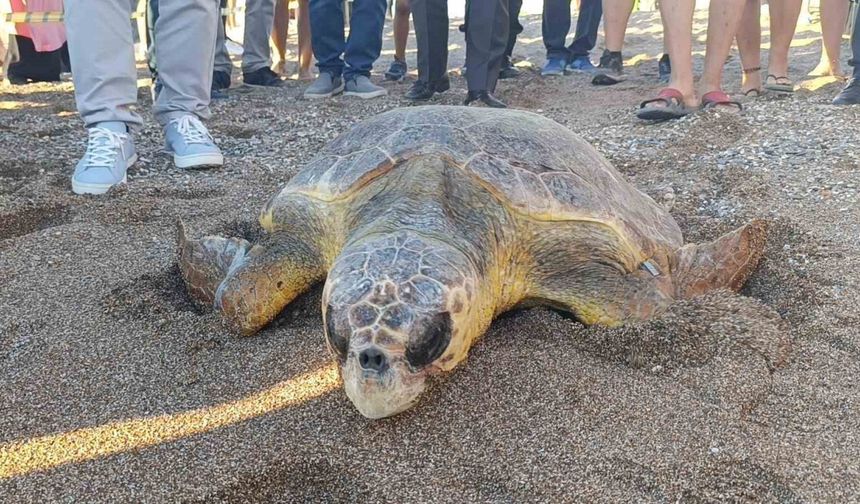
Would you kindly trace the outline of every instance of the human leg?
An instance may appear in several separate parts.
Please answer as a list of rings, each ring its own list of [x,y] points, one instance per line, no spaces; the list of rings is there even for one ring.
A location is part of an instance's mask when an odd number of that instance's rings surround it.
[[[793,85],[788,76],[788,54],[795,31],[801,7],[802,0],[782,0],[769,3],[771,41],[768,60],[768,83],[775,84],[774,90],[785,91],[793,91]]]
[[[742,93],[746,95],[755,92],[761,92],[762,85],[761,76],[761,27],[760,22],[761,0],[746,0],[736,38],[743,70],[742,79]]]
[[[822,51],[819,65],[809,74],[817,76],[843,76],[840,59],[842,36],[850,7],[848,0],[821,0],[821,20],[822,42]]]

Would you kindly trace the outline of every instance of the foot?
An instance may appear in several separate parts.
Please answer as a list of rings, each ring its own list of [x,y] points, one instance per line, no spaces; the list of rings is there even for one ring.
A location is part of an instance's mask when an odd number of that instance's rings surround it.
[[[613,85],[623,81],[623,57],[620,51],[615,52],[605,49],[601,57],[596,74],[591,83],[597,85]]]
[[[662,121],[680,118],[685,116],[695,111],[698,107],[692,107],[687,105],[685,97],[681,91],[673,88],[664,88],[659,92],[655,98],[643,101],[640,105],[640,107],[636,114],[639,119],[651,121]]]
[[[319,99],[328,98],[341,93],[344,89],[343,79],[339,76],[336,77],[327,72],[321,72],[317,78],[304,92],[304,97],[308,99]]]
[[[860,104],[860,78],[854,77],[849,80],[847,84],[839,94],[834,98],[832,103],[835,105],[855,105]]]
[[[384,73],[385,80],[398,82],[403,80],[406,75],[408,70],[406,62],[399,60],[395,59],[391,64],[388,70]]]
[[[760,96],[763,92],[761,73],[761,67],[744,68],[742,71],[742,83],[741,92],[744,97],[753,97]]]
[[[592,74],[596,72],[596,68],[591,61],[588,55],[580,55],[574,57],[571,61],[566,67],[567,72],[587,73]]]
[[[311,81],[315,79],[316,78],[313,72],[309,69],[303,69],[305,70],[300,70],[298,74],[298,79],[302,81]]]
[[[285,81],[276,73],[267,66],[254,71],[243,73],[244,84],[253,87],[276,88],[285,86]]]
[[[701,94],[701,108],[706,110],[711,109],[732,113],[741,113],[743,110],[743,105],[736,100],[734,100],[726,93],[720,89],[716,89]]]
[[[229,72],[215,70],[213,71],[212,86],[211,86],[213,90],[225,90],[231,87],[231,76]]]
[[[505,57],[504,61],[501,67],[498,79],[510,79],[517,78],[521,74],[520,70],[515,67],[509,57]]]
[[[407,100],[414,101],[427,101],[436,93],[440,93],[446,91],[450,88],[450,81],[446,79],[441,81],[433,82],[416,81],[404,96]]]
[[[767,75],[763,88],[767,90],[782,93],[794,93],[794,84],[787,76],[783,75],[778,76],[774,74]]]
[[[661,83],[669,83],[671,76],[671,64],[670,59],[668,54],[663,54],[658,62],[658,78]]]
[[[223,156],[207,129],[196,116],[189,114],[171,120],[164,128],[166,151],[173,153],[175,167],[182,168],[198,168],[223,165]]]
[[[356,96],[363,99],[368,99],[387,95],[387,90],[372,83],[369,77],[362,75],[357,75],[347,80],[345,87],[344,96]]]
[[[835,65],[825,61],[821,61],[813,70],[808,73],[808,77],[835,77],[841,79],[847,78],[848,76],[844,74],[838,61],[834,62]]]
[[[541,71],[541,76],[547,77],[548,76],[562,76],[565,72],[565,68],[566,64],[564,58],[549,58],[546,62]]]
[[[138,159],[131,136],[128,132],[125,124],[120,122],[110,123],[100,123],[89,129],[89,135],[86,153],[76,166],[72,178],[72,191],[77,194],[104,194],[113,186],[127,182],[126,171]]]
[[[226,91],[231,86],[231,75],[227,72],[215,70],[213,74],[211,89],[211,99],[225,99],[229,97]]]
[[[280,76],[285,76],[287,72],[286,63],[286,62],[285,58],[280,58],[276,64],[274,66],[274,71]]]
[[[485,90],[470,90],[463,104],[469,106],[472,102],[479,101],[492,108],[507,108],[506,104],[498,99],[492,94]]]

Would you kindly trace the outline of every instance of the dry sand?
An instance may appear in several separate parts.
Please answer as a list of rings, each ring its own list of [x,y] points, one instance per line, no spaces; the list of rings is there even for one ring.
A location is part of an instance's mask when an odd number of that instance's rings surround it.
[[[545,308],[521,312],[499,319],[459,369],[435,383],[416,408],[395,418],[371,422],[359,416],[333,378],[324,346],[317,291],[300,299],[272,326],[253,338],[237,339],[224,332],[215,314],[195,308],[184,293],[175,268],[173,221],[180,215],[195,232],[253,233],[256,210],[326,142],[363,117],[400,105],[408,83],[389,85],[390,97],[366,102],[342,98],[316,104],[301,100],[298,82],[279,92],[233,90],[231,99],[215,105],[212,129],[229,160],[223,170],[179,172],[160,151],[160,134],[147,113],[148,125],[137,137],[142,159],[130,174],[128,187],[100,199],[73,196],[67,180],[85,142],[68,83],[0,90],[0,290],[0,502],[715,502],[844,502],[860,500],[860,420],[856,377],[860,372],[860,209],[858,205],[860,109],[829,106],[837,86],[750,101],[746,115],[701,114],[674,123],[646,125],[632,117],[637,102],[653,93],[661,41],[653,32],[655,14],[636,14],[626,54],[632,57],[629,81],[612,88],[595,88],[579,75],[547,81],[528,70],[517,81],[501,83],[499,95],[514,107],[542,112],[587,138],[641,189],[669,205],[690,241],[709,239],[755,216],[774,222],[764,262],[740,296],[721,294],[675,305],[664,317],[643,325],[614,330],[587,328]],[[792,76],[798,79],[818,61],[815,34],[802,29],[792,56]],[[539,18],[531,16],[515,55],[538,66],[543,62]],[[454,78],[454,89],[438,101],[452,105],[463,99],[463,79]],[[736,55],[728,64],[727,89],[737,89],[740,70]],[[462,49],[457,49],[451,64],[462,63]]]

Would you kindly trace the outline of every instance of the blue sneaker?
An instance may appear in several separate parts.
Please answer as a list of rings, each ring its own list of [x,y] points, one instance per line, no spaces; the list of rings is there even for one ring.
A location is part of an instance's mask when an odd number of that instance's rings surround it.
[[[164,128],[166,150],[173,153],[175,166],[179,168],[196,168],[223,165],[223,155],[206,128],[195,115],[189,114],[171,120]]]
[[[408,71],[408,68],[406,62],[395,59],[391,64],[388,70],[384,73],[385,80],[398,82],[404,80]]]
[[[564,59],[560,58],[549,58],[540,72],[542,76],[559,76],[564,75],[565,71],[565,63]]]
[[[570,72],[589,73],[595,73],[596,68],[591,61],[588,55],[581,55],[573,58],[573,60],[567,65],[566,70]]]
[[[88,130],[88,139],[87,150],[83,157],[76,165],[72,179],[72,189],[75,194],[104,194],[113,186],[127,182],[127,170],[138,159],[132,139],[125,124],[121,122],[110,122],[100,123]]]

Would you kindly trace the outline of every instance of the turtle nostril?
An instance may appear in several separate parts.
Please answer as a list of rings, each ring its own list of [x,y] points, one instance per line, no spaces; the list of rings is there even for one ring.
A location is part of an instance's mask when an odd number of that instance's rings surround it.
[[[386,370],[388,366],[387,358],[383,352],[376,348],[370,348],[363,351],[359,354],[359,363],[362,368],[366,370],[372,370],[378,372],[382,372]]]

